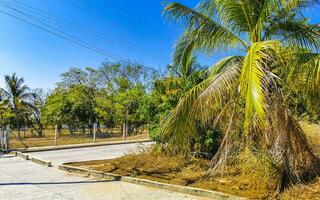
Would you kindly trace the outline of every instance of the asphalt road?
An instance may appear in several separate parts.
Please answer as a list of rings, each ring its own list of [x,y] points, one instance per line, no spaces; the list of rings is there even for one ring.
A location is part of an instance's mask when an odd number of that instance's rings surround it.
[[[86,178],[87,177],[74,176],[59,170],[55,167],[43,167],[28,161],[23,160],[17,157],[2,155],[0,158],[0,199],[7,200],[97,200],[161,200],[199,200],[204,198],[196,197],[159,189],[127,183],[119,181],[104,181]],[[79,161],[80,160],[114,158],[122,155],[126,153],[137,149],[137,145],[132,144],[130,145],[117,145],[101,147],[96,147],[77,149],[32,153],[34,157],[36,155],[41,158],[51,161],[56,165],[63,162]]]
[[[56,167],[62,163],[73,162],[91,160],[111,159],[114,158],[119,157],[131,152],[135,152],[143,149],[152,143],[148,142],[146,143],[134,143],[128,144],[110,145],[106,146],[92,147],[73,149],[60,150],[28,153],[26,153],[34,157],[53,162],[51,163]]]

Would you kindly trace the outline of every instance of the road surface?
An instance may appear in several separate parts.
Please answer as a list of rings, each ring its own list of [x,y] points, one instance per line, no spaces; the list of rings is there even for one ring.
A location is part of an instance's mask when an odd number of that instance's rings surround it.
[[[28,154],[35,157],[52,162],[53,166],[57,166],[63,163],[72,162],[92,160],[110,159],[122,156],[126,154],[131,152],[135,152],[143,149],[152,143],[150,142],[146,142],[144,143],[139,143],[123,144],[111,145],[95,147],[90,147],[74,149],[59,150],[29,153]]]
[[[55,167],[46,167],[40,166],[29,161],[26,161],[16,157],[5,155],[0,156],[0,199],[7,200],[96,200],[171,200],[199,200],[205,198],[196,197],[159,189],[127,183],[119,181],[104,181],[86,178],[86,177],[75,176],[59,170]],[[118,146],[120,145],[87,148],[36,153],[31,154],[41,156],[42,159],[47,159],[55,164],[63,162],[77,161],[81,158],[85,159],[92,157],[93,159],[106,158],[112,158],[123,155],[127,151],[133,150],[137,147],[133,145]]]

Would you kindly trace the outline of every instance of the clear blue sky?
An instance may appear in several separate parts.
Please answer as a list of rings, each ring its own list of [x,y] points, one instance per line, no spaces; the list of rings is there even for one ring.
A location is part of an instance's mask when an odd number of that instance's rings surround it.
[[[103,50],[107,54],[111,53],[119,57],[143,63],[147,66],[159,69],[170,62],[174,43],[181,32],[181,27],[165,21],[162,12],[163,7],[160,0],[89,0],[0,0],[0,1],[19,11],[17,12],[0,3],[0,10],[38,24],[40,23],[19,12],[20,11],[40,17],[52,26],[57,27],[66,34]],[[4,87],[3,76],[15,72],[20,76],[24,77],[28,85],[33,88],[42,88],[46,89],[53,88],[55,83],[59,80],[59,75],[72,67],[97,67],[105,60],[114,61],[107,56],[79,46],[13,18],[0,13],[0,87]],[[312,18],[312,22],[320,22],[320,15],[318,9],[311,9],[306,14]],[[178,0],[192,8],[200,1],[197,0]],[[30,7],[53,14],[59,18],[35,14],[40,14],[39,10],[35,10]],[[209,59],[201,59],[204,64],[210,64],[217,56]],[[41,23],[42,27],[52,28]]]

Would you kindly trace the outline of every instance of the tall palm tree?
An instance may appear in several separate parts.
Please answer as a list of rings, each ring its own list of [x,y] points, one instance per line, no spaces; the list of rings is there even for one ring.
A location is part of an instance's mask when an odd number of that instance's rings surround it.
[[[35,93],[32,93],[27,85],[25,85],[25,82],[23,78],[19,78],[14,72],[12,75],[5,75],[5,77],[6,89],[3,89],[5,98],[9,101],[10,106],[14,113],[16,122],[16,127],[18,130],[18,138],[21,139],[20,130],[20,119],[22,116],[22,112],[28,107],[32,106],[28,101],[30,98],[35,97]]]
[[[320,30],[318,26],[310,24],[302,14],[303,9],[311,5],[318,3],[317,0],[202,0],[194,10],[178,3],[168,3],[164,9],[167,17],[174,21],[182,21],[185,26],[185,31],[177,43],[173,60],[176,66],[183,65],[198,51],[210,55],[218,51],[227,51],[238,52],[238,55],[223,58],[210,68],[208,78],[185,94],[181,99],[178,105],[167,118],[163,130],[163,137],[174,150],[182,152],[188,151],[196,136],[199,123],[204,126],[209,125],[222,128],[225,132],[220,149],[213,159],[214,169],[221,163],[226,160],[227,153],[236,146],[257,147],[262,148],[266,146],[281,173],[280,189],[290,184],[315,176],[319,171],[318,159],[313,155],[299,126],[295,121],[285,106],[285,101],[282,97],[281,85],[290,84],[299,76],[301,92],[310,100],[315,99],[315,93],[320,87],[320,78],[319,54],[313,52],[320,50]],[[234,140],[226,146],[226,140],[230,138],[232,128],[242,132],[241,137],[242,144]],[[235,121],[242,123],[240,127]]]
[[[199,63],[197,61],[197,57],[194,56],[189,58],[189,57],[185,60],[174,62],[176,64],[172,66],[169,66],[169,70],[171,70],[180,78],[185,81],[188,81],[201,67]]]

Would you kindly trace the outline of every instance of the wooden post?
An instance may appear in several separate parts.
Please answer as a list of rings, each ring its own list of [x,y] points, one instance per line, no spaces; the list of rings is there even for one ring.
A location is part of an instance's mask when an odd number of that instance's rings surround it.
[[[93,143],[97,142],[96,141],[96,137],[97,127],[97,123],[94,123],[93,126]]]
[[[55,146],[57,146],[57,141],[58,129],[58,125],[55,125]]]

